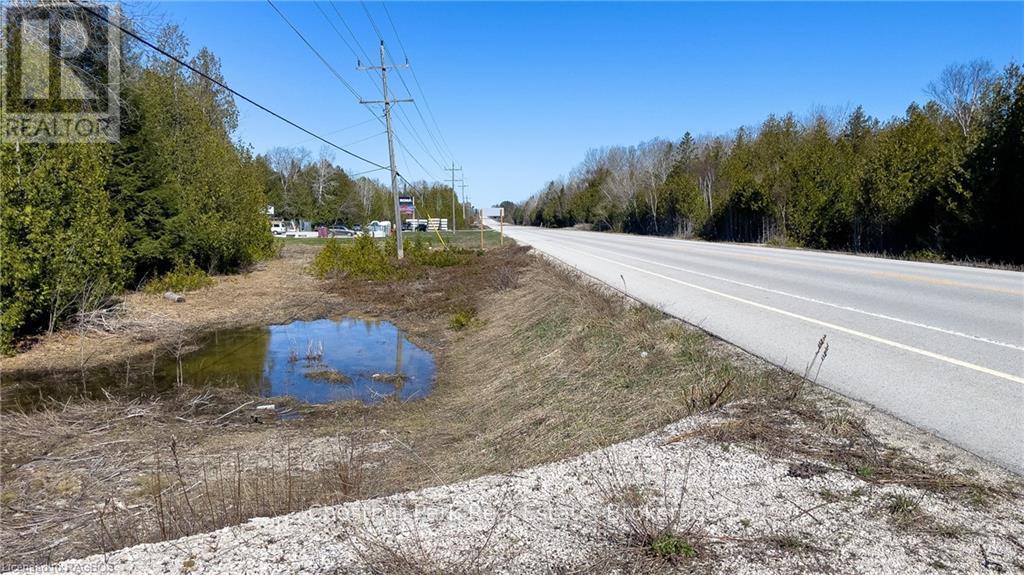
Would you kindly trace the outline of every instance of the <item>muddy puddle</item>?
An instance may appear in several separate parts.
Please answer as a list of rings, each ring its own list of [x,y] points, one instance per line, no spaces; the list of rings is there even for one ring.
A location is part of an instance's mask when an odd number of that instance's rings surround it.
[[[28,408],[46,398],[61,399],[80,396],[103,397],[104,389],[116,393],[157,393],[170,390],[181,384],[196,388],[207,386],[236,386],[248,392],[266,397],[288,395],[312,404],[351,400],[373,403],[390,396],[406,402],[429,395],[434,380],[435,364],[432,354],[416,346],[390,322],[345,318],[339,320],[327,319],[217,332],[157,356],[137,358],[122,365],[88,370],[83,373],[37,374],[4,379],[3,408]]]

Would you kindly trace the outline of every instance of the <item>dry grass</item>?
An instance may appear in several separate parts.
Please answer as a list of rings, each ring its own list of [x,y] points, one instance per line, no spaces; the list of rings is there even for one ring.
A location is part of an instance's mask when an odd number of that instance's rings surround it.
[[[508,492],[495,507],[494,517],[483,530],[466,535],[456,546],[431,542],[429,533],[425,534],[421,526],[414,520],[399,530],[401,535],[383,531],[371,522],[354,530],[351,536],[352,548],[361,567],[360,573],[368,572],[374,575],[484,575],[493,573],[508,566],[512,553],[499,538],[501,529],[509,518]]]
[[[272,400],[277,409],[273,413],[254,409],[259,402],[240,392],[207,390],[197,394],[183,390],[173,397],[126,400],[87,401],[49,407],[30,414],[4,414],[4,457],[0,473],[4,510],[0,536],[5,562],[24,564],[39,563],[212,530],[256,516],[274,515],[304,509],[316,504],[334,504],[362,497],[365,473],[359,445],[370,445],[361,433],[317,441],[298,429],[286,431],[275,427],[272,416],[309,408],[283,397]]]
[[[352,380],[346,375],[334,369],[312,369],[304,372],[304,374],[307,378],[339,384],[350,384]]]
[[[987,506],[997,499],[1015,499],[1024,495],[1020,485],[1012,483],[995,484],[969,474],[939,470],[903,450],[886,445],[868,431],[863,423],[845,411],[825,411],[814,397],[798,396],[792,399],[781,400],[771,397],[737,403],[725,410],[727,421],[675,437],[669,441],[700,437],[727,444],[738,443],[753,447],[777,458],[798,458],[805,462],[804,469],[816,468],[814,473],[833,472],[845,473],[876,485],[902,485],[930,492],[954,497],[959,501],[979,507]],[[798,474],[806,470],[791,468],[791,474]]]
[[[389,399],[375,405],[343,404],[308,406],[280,398],[261,399],[230,391],[180,389],[170,396],[84,401],[49,405],[35,413],[4,415],[2,482],[4,511],[0,537],[5,562],[43,562],[221,527],[250,517],[387,494],[547,463],[654,431],[684,416],[713,409],[733,420],[698,432],[708,440],[749,445],[776,455],[798,456],[881,483],[897,483],[989,498],[999,490],[972,478],[942,475],[875,441],[857,420],[839,411],[821,410],[801,379],[747,359],[709,336],[528,254],[524,247],[508,247],[469,257],[456,268],[424,268],[416,276],[387,282],[342,279],[318,284],[307,276],[284,283],[311,282],[312,307],[292,299],[276,313],[316,312],[380,317],[393,321],[422,347],[437,353],[438,377],[431,396],[408,404]],[[247,312],[256,300],[267,306],[283,294],[255,271],[228,290],[224,282],[191,300],[200,308],[226,306],[219,313],[195,312],[216,325]],[[639,523],[633,545],[684,556],[704,544],[699,526],[660,521]],[[428,562],[416,548],[368,545],[366,563],[406,573],[469,571],[489,560],[463,564]],[[256,402],[273,403],[303,417],[284,420],[254,409]],[[456,331],[449,324],[452,313],[471,309],[477,321]],[[270,263],[292,273],[309,259],[307,253],[288,263]],[[618,495],[624,503],[645,495],[625,488]],[[251,295],[231,308],[221,297]]]
[[[701,525],[687,513],[693,506],[688,502],[686,480],[681,484],[673,484],[664,476],[660,482],[649,477],[641,461],[628,464],[608,458],[602,468],[603,473],[594,478],[598,491],[606,505],[605,513],[594,520],[608,545],[586,569],[605,573],[649,573],[668,572],[684,569],[688,572],[709,571],[715,560],[712,540]]]
[[[416,441],[418,451],[440,458],[436,466],[447,480],[505,471],[548,462],[647,433],[681,417],[774,389],[789,390],[784,374],[738,363],[705,334],[668,318],[656,310],[631,304],[612,292],[582,280],[570,272],[541,260],[523,268],[521,288],[494,293],[478,311],[479,325],[459,332],[457,344],[450,346],[441,367],[447,385],[407,413],[396,430]],[[441,417],[448,423],[438,431],[436,421]]]

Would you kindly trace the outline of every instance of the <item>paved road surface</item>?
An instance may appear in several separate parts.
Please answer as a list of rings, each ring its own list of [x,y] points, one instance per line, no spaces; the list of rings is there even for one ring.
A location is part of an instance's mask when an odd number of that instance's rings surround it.
[[[801,375],[824,333],[829,337],[830,349],[817,382],[848,396],[861,399],[1016,472],[1024,474],[1024,273],[732,244],[723,244],[577,231],[505,226],[506,234],[646,302]]]

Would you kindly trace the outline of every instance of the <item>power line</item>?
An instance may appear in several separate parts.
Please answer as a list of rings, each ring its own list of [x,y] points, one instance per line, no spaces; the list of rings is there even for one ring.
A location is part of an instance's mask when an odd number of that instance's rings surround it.
[[[418,79],[415,67],[410,66],[410,71],[412,74],[414,82],[419,90],[425,106],[430,117],[437,131],[438,136],[449,158],[454,159],[454,155],[451,150],[438,123],[423,89]]]
[[[412,74],[414,82],[419,90],[425,106],[440,139],[450,159],[454,160],[454,156],[444,137],[443,132],[433,113],[428,99],[418,79],[415,67],[410,66],[410,71]],[[382,2],[381,5],[387,17],[393,32],[407,62],[409,60],[403,43],[388,9],[386,3]]]
[[[383,170],[389,168],[385,167],[379,167],[381,168],[376,168],[357,173],[347,175],[351,178],[355,178],[371,173]],[[401,176],[404,181],[404,177],[399,174],[400,178]]]
[[[87,11],[88,13],[102,21],[117,28],[122,32],[195,74],[220,87],[237,97],[297,129],[330,146],[348,155],[381,169],[385,169],[386,167],[342,147],[259,103],[230,87],[222,81],[213,78],[152,43],[134,32],[124,27],[118,23],[114,23],[102,14],[76,0],[71,0],[71,2]]]
[[[358,61],[371,60],[356,36],[348,22],[332,1],[330,3],[331,7],[351,38],[353,43],[350,43],[335,25],[323,9],[317,3],[317,7],[321,14],[341,40],[352,53]],[[396,119],[406,127],[420,147],[441,170],[445,169],[439,160],[433,155],[404,110],[399,107]],[[396,133],[395,140],[424,172],[430,179],[437,179],[408,148]],[[379,40],[384,42],[371,15],[367,12],[370,22],[377,34]],[[412,92],[408,88],[400,71],[395,69],[411,97]],[[380,86],[375,85],[378,93],[383,97]],[[388,51],[388,55],[393,61],[395,60]],[[414,108],[417,103],[413,102]],[[429,131],[429,126],[425,126]]]
[[[326,59],[306,38],[298,29],[271,0],[266,0],[267,2],[281,18],[295,33],[332,73],[357,99],[361,99],[361,97],[351,84],[346,80],[340,74]]]
[[[390,165],[391,179],[391,190],[393,198],[395,220],[396,246],[396,255],[399,260],[403,258],[403,248],[401,212],[397,184],[398,174],[396,169],[391,118],[391,108],[392,104],[411,100],[395,99],[390,99],[387,87],[387,73],[389,68],[393,69],[401,66],[392,65],[388,66],[385,59],[385,46],[382,40],[380,46],[380,66],[368,66],[367,69],[379,70],[381,74],[383,100],[379,101],[384,107],[384,115],[387,129]],[[361,101],[359,103],[371,103]]]
[[[266,1],[302,41],[317,57],[328,69],[356,98],[360,103],[364,103],[361,96],[348,81],[345,80],[341,75],[313,45],[305,36],[284,14],[271,0]],[[409,154],[424,171],[428,176],[433,177],[427,169],[406,149]],[[342,39],[351,50],[352,48],[336,28],[335,31]],[[365,52],[353,34],[353,38],[360,49],[365,55]],[[384,125],[385,122],[372,112],[367,110]],[[351,30],[342,17],[342,21],[351,35]],[[406,148],[399,138],[395,136],[401,147]],[[413,131],[414,137],[419,138],[418,134]],[[335,8],[335,10],[340,16],[340,12]],[[326,17],[326,15],[321,9],[321,13]],[[424,146],[421,141],[421,146]]]
[[[442,158],[446,156],[437,139],[434,135],[421,110],[414,100],[414,108],[427,131],[428,136],[433,141],[434,145]],[[404,76],[400,73],[398,73],[399,78],[403,86],[410,95],[412,95],[412,91],[405,81]],[[439,164],[438,161],[439,167],[444,167]],[[426,147],[424,143],[424,148]]]
[[[360,3],[370,22],[378,38],[383,42],[383,37],[373,18],[365,2],[361,0]]]
[[[335,135],[378,120],[380,119],[374,115],[374,117],[370,119],[325,133],[325,136]],[[290,145],[292,146],[297,146],[312,141],[312,138],[308,138],[300,141]],[[354,143],[342,144],[345,147],[352,145]]]
[[[455,189],[455,171],[462,172],[462,167],[456,168],[453,161],[452,167],[445,170],[451,171],[452,191],[452,221],[448,227],[454,232],[456,228],[455,227],[456,218],[455,205],[457,202],[457,197]]]
[[[432,179],[436,180],[437,178],[432,174],[430,172],[416,157],[415,155],[411,153],[402,141],[395,135],[396,140],[400,146],[427,175]]]
[[[381,132],[345,144],[346,146],[350,146],[370,140],[381,136],[386,134],[386,130],[385,132]]]
[[[347,80],[328,62],[326,58],[284,14],[271,0],[266,1],[302,41],[343,85],[362,103],[363,98]],[[395,139],[399,144],[414,160],[429,177],[436,179],[406,147],[399,137],[395,135]],[[355,50],[333,24],[317,3],[318,9],[337,34],[351,51],[355,54]],[[332,3],[335,12],[341,20],[361,52],[366,53],[343,17]],[[385,121],[368,109],[367,111],[385,125]],[[419,139],[418,134],[408,125],[415,138]],[[429,156],[430,154],[421,140],[420,144]],[[357,61],[360,57],[356,53]]]
[[[417,102],[414,101],[414,108],[428,136],[433,143],[436,150],[441,158],[446,161],[453,160],[452,154],[443,148],[430,125],[424,116],[422,111]],[[404,74],[398,72],[399,79],[407,92],[412,95],[413,91],[406,82]],[[426,143],[421,140],[421,145],[428,155],[433,155],[427,149]],[[443,164],[432,157],[439,168],[444,169]],[[410,64],[409,69],[416,75]],[[389,52],[389,58],[395,59]]]
[[[437,151],[443,160],[447,156],[451,159],[451,153],[446,154],[430,126],[427,122],[417,102],[413,101],[413,105],[427,133],[428,137],[432,140]],[[385,41],[365,1],[360,1],[363,9],[371,25],[381,42]],[[412,122],[409,120],[409,127],[419,141],[421,147],[442,170],[445,169],[441,162],[434,158],[432,153],[428,150],[425,142],[420,138],[412,126]],[[404,76],[401,71],[397,71],[399,79],[406,90],[411,96],[412,92],[405,80]],[[393,21],[391,21],[392,29],[395,33],[400,45],[402,45],[401,41],[397,34]],[[408,65],[408,57],[403,45],[402,49],[406,64]],[[392,54],[388,52],[389,59],[396,60]],[[390,14],[388,13],[389,22],[390,20]]]
[[[355,56],[359,61],[359,56],[349,42],[341,33],[334,24],[325,11],[321,7],[319,2],[314,1],[314,4],[325,20],[329,24],[336,34]],[[342,20],[343,24],[348,28],[343,18]],[[340,13],[334,8],[335,11],[340,17]],[[368,59],[364,51],[364,56]],[[349,32],[351,35],[351,31],[349,28]],[[332,2],[332,8],[334,7]],[[360,45],[360,50],[362,49]]]
[[[392,30],[398,42],[403,54],[404,58],[408,61],[408,56],[403,42],[401,40],[389,11],[386,5],[383,1],[381,5],[387,17]]]

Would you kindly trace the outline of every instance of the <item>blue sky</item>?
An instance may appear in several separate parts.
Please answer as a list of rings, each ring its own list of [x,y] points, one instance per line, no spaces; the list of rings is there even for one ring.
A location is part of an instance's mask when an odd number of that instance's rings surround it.
[[[843,109],[862,104],[868,113],[882,119],[902,114],[910,102],[925,100],[923,89],[947,64],[985,57],[997,67],[1024,60],[1024,3],[543,3],[397,2],[386,5],[402,43],[398,43],[381,3],[365,3],[395,58],[409,57],[426,99],[408,71],[403,75],[420,108],[404,103],[404,116],[396,112],[396,131],[409,152],[398,148],[398,168],[411,180],[447,179],[448,149],[464,171],[469,197],[476,205],[490,205],[504,199],[523,200],[550,180],[571,170],[591,147],[634,143],[655,137],[677,139],[684,133],[724,133],[762,121],[770,113],[808,114],[815,108]],[[182,26],[194,50],[206,45],[220,57],[227,83],[253,99],[375,161],[386,164],[387,148],[382,128],[264,1],[238,2],[165,2],[135,7]],[[375,57],[379,41],[361,2],[287,2],[276,4],[364,99],[379,98],[378,85],[367,73],[355,71],[356,59],[329,23],[346,35],[347,23],[363,50]],[[260,153],[275,146],[304,146],[315,153],[321,145],[299,132],[241,101],[238,137]],[[438,151],[418,114],[436,134],[430,110],[448,147]],[[368,166],[338,153],[336,160],[352,173]],[[399,78],[390,78],[398,97],[408,95]]]

